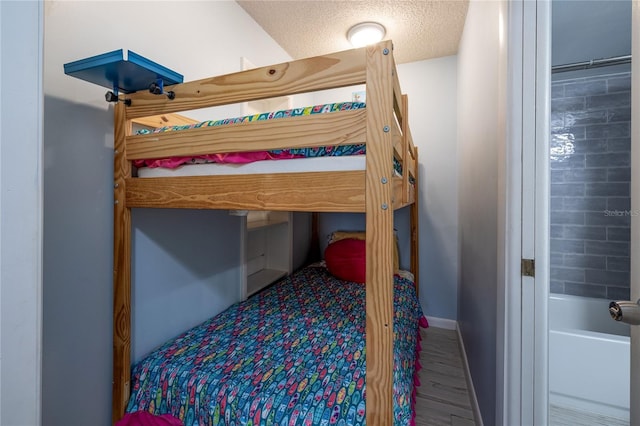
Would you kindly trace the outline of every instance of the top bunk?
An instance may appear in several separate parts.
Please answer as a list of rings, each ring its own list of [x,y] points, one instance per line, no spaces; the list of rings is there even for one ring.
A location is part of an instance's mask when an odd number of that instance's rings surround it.
[[[165,87],[170,96],[159,96],[146,90],[128,94],[115,106],[115,202],[127,207],[266,210],[329,212],[367,212],[366,194],[378,192],[379,208],[394,210],[414,203],[417,177],[417,151],[412,140],[407,117],[407,97],[401,92],[394,61],[391,41],[385,41],[372,46],[303,59]],[[294,171],[268,169],[248,174],[239,174],[138,177],[133,163],[144,160],[291,149],[295,150],[322,147],[343,147],[364,144],[366,152],[361,166],[334,167],[312,171],[305,165]],[[193,126],[184,130],[135,134],[134,124],[164,123],[189,124],[193,122],[176,113],[338,88],[360,85],[366,85],[366,108],[333,108],[337,111],[321,114],[303,114],[268,120],[240,119],[223,126]]]

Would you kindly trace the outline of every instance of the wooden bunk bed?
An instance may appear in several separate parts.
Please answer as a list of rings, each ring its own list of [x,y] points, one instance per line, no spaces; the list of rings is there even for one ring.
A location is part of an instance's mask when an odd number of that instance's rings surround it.
[[[130,394],[131,360],[131,208],[266,210],[317,212],[360,212],[366,214],[366,420],[368,425],[392,425],[392,412],[394,284],[393,252],[395,243],[393,219],[394,210],[411,205],[411,269],[418,283],[418,181],[417,150],[413,144],[407,120],[407,97],[401,93],[390,40],[372,46],[309,58],[171,86],[175,100],[145,92],[132,93],[115,105],[114,229],[113,422],[122,417]],[[355,144],[366,143],[366,169],[353,171],[263,174],[246,175],[139,178],[133,176],[132,160],[217,153]],[[177,112],[356,85],[366,84],[366,108],[332,113],[146,135],[132,134],[132,123],[153,116],[168,116]],[[393,176],[393,157],[402,164],[402,177]]]

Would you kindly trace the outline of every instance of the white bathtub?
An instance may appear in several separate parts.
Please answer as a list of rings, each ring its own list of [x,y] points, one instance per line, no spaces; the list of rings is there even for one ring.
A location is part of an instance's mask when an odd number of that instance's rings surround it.
[[[550,404],[623,419],[629,419],[629,375],[630,357],[629,326],[612,320],[608,313],[609,300],[552,294],[549,300],[549,400]]]

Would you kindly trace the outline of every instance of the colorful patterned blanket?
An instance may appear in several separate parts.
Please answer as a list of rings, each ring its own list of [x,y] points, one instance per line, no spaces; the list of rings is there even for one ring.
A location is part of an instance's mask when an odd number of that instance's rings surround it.
[[[323,267],[307,267],[249,299],[234,305],[218,315],[165,344],[140,362],[133,368],[132,393],[126,412],[142,410],[157,414],[169,413],[181,419],[187,425],[365,425],[365,289],[363,285],[337,280]],[[394,424],[405,426],[413,423],[412,396],[419,335],[418,324],[423,317],[412,281],[395,276],[394,363]]]
[[[184,164],[213,163],[247,163],[252,161],[330,156],[361,155],[365,153],[365,144],[360,144],[352,145],[334,146],[311,148],[297,148],[250,152],[211,154],[188,157],[176,157],[163,159],[135,160],[133,164],[137,167],[154,167],[175,168]],[[343,102],[339,103],[325,104],[308,107],[291,109],[219,120],[206,121],[190,125],[168,126],[151,130],[140,130],[138,134],[160,133],[164,132],[185,130],[195,128],[224,125],[292,117],[312,115],[365,108],[366,104],[359,102]]]

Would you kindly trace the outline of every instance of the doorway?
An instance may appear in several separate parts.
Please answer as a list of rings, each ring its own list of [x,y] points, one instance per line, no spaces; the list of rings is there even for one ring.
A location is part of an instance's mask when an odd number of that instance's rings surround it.
[[[549,424],[554,425],[629,425],[630,326],[615,322],[609,317],[608,307],[610,300],[630,300],[631,221],[634,212],[631,207],[631,61],[632,1],[556,1],[552,5],[552,64],[549,168],[550,172],[549,229],[550,246],[549,333]]]

